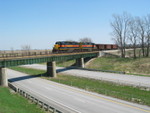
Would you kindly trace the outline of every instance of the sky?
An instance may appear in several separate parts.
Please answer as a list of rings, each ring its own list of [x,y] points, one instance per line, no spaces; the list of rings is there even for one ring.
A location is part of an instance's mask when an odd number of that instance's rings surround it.
[[[134,16],[141,16],[139,17],[145,16],[150,13],[150,0],[0,0],[0,50],[15,50],[22,49],[21,47],[25,45],[29,45],[33,49],[52,49],[52,48],[56,41],[62,41],[71,40],[78,41],[82,38],[87,37],[91,38],[94,43],[106,43],[104,44],[114,43],[111,35],[112,29],[110,23],[112,20],[112,15],[117,14],[121,15],[124,11]]]

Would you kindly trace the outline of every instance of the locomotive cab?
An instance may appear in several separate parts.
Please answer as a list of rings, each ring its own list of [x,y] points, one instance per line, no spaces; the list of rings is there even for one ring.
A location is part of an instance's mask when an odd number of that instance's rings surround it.
[[[59,50],[61,43],[62,42],[56,42],[54,46],[52,51],[53,53],[57,53]]]
[[[54,49],[58,50],[60,46],[61,43],[60,42],[56,42],[54,46]]]

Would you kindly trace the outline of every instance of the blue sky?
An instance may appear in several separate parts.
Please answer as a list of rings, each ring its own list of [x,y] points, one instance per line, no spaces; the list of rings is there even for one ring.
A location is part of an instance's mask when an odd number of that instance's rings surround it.
[[[32,49],[51,49],[56,41],[73,40],[77,41],[81,38],[90,37],[94,43],[114,43],[110,34],[112,30],[110,24],[113,14],[121,14],[125,12],[129,13],[134,16],[144,16],[150,13],[150,0],[0,0],[0,50],[10,50],[11,48],[16,49],[21,49],[21,45],[30,45]]]

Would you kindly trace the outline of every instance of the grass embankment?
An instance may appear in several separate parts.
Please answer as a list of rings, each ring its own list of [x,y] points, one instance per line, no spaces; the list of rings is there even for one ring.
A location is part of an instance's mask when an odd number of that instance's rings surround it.
[[[41,110],[41,109],[37,107],[37,105],[29,103],[26,99],[16,94],[14,94],[10,93],[9,89],[8,88],[0,87],[0,113],[45,113],[45,112]]]
[[[118,71],[125,72],[127,74],[131,74],[143,76],[150,76],[150,58],[135,58],[137,59],[129,58],[123,58],[107,57],[99,57],[101,58],[97,58],[93,60],[89,63],[88,64],[87,66],[86,64],[86,68],[102,70]],[[62,67],[67,67],[73,65],[75,62],[75,60],[71,60],[69,61],[58,62],[57,65],[57,66]]]
[[[98,58],[90,62],[88,66],[86,68],[96,69],[105,70],[120,71],[125,72],[129,74],[145,75],[150,76],[150,58],[139,58],[135,59],[131,58],[123,58],[107,57],[100,57],[102,58]]]
[[[117,98],[138,103],[148,105],[150,106],[150,91],[141,90],[140,88],[136,88],[129,86],[125,86],[103,81],[90,79],[86,78],[76,77],[75,76],[63,75],[58,74],[58,77],[56,78],[43,77],[45,78],[52,81],[58,82],[64,84],[69,85],[80,88],[85,89],[89,91],[95,92],[106,95]],[[37,73],[42,74],[46,72],[40,70],[30,69],[29,70],[21,67],[16,67],[12,69],[14,69],[18,71],[24,72],[24,70],[28,70],[28,74],[34,75],[34,71]],[[32,72],[30,74],[30,70]],[[35,70],[33,71],[32,71],[31,70]]]

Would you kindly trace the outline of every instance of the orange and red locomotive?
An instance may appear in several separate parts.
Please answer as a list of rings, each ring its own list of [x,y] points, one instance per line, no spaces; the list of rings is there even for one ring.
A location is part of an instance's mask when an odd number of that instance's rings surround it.
[[[67,41],[59,41],[57,42],[56,42],[53,48],[52,52],[55,53],[62,53],[77,52],[86,52],[102,50],[107,50],[118,49],[118,46],[115,44],[97,44],[90,42],[83,42]]]
[[[97,49],[95,44],[90,42],[78,42],[64,41],[59,41],[57,42],[56,42],[53,48],[53,53],[69,52],[80,52],[89,51],[93,51]]]

